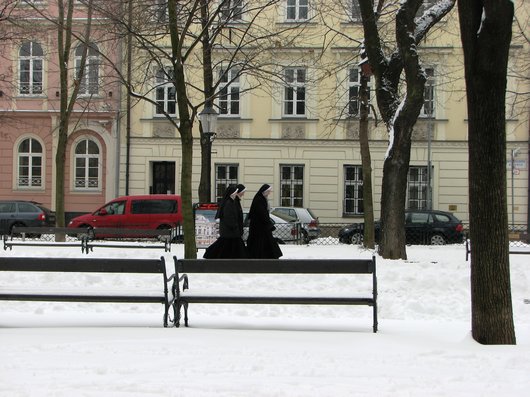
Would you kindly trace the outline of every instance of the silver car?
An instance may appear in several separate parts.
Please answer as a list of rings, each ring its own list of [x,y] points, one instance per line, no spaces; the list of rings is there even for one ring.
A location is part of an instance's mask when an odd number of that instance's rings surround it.
[[[301,227],[300,223],[293,218],[284,215],[280,216],[270,214],[271,221],[275,228],[273,231],[273,236],[277,241],[280,244],[297,242],[301,236]],[[246,241],[248,237],[249,233],[249,226],[248,211],[244,211],[244,225],[243,240]]]
[[[301,231],[302,235],[301,237],[304,243],[308,243],[310,241],[319,237],[321,232],[318,218],[310,209],[299,207],[275,207],[271,209],[271,214],[282,217],[288,216],[289,217],[300,223],[302,229]]]

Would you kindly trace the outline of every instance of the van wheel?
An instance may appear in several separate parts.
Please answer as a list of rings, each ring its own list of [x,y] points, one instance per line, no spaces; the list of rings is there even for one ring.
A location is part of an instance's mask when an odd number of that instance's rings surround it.
[[[157,238],[160,241],[166,241],[167,238],[169,238],[173,237],[172,241],[170,242],[175,243],[176,237],[171,235],[168,237],[159,235]],[[170,232],[173,228],[172,226],[168,225],[161,225],[157,227],[157,230],[170,230]]]
[[[87,231],[84,231],[76,233],[78,240],[89,239],[93,239],[94,236],[93,227],[89,225],[81,225],[77,228],[80,229],[84,229]]]

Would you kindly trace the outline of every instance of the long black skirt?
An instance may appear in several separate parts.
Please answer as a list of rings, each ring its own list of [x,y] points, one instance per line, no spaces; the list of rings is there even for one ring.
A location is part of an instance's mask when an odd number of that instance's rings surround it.
[[[210,259],[227,259],[248,258],[247,250],[245,244],[241,238],[228,238],[220,237],[206,249],[203,258]]]

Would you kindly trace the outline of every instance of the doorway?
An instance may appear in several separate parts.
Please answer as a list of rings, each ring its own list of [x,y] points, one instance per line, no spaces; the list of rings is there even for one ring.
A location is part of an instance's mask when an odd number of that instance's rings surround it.
[[[175,194],[175,162],[163,161],[161,162],[153,162],[152,173],[153,171],[152,178],[151,194]]]

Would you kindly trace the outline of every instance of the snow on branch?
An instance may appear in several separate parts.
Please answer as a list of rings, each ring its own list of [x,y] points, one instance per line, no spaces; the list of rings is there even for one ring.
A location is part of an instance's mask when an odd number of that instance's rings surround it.
[[[430,29],[433,26],[452,10],[457,0],[440,0],[427,9],[425,11],[421,17],[416,20],[416,25],[415,40],[418,44]]]

